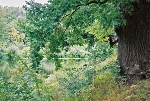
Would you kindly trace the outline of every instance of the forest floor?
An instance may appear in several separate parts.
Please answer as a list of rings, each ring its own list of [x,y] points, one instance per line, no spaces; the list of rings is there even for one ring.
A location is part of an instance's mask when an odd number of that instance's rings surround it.
[[[97,83],[94,90],[93,91],[93,101],[150,101],[150,81],[148,78],[147,80],[143,80],[136,83],[137,84],[129,85],[121,85],[109,83],[109,81],[101,81],[101,83],[99,84]],[[102,83],[104,84],[102,87]]]
[[[109,73],[105,73],[103,78],[97,76],[94,80],[94,87],[95,87],[92,92],[93,98],[92,96],[92,101],[150,101],[150,79],[140,80],[142,81],[137,81],[137,83],[131,85],[127,85],[122,81],[114,82],[114,80],[112,80],[111,75]],[[103,67],[116,61],[117,57],[116,54],[113,54],[112,56],[101,63],[98,65],[101,67]]]

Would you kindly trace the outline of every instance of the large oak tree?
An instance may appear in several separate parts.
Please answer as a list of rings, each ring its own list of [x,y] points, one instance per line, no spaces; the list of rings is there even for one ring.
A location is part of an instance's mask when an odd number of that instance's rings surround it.
[[[34,62],[43,59],[38,52],[42,47],[46,47],[47,58],[58,58],[56,53],[60,52],[61,48],[69,45],[78,44],[82,45],[84,41],[83,37],[86,31],[87,27],[92,25],[97,20],[100,28],[95,30],[105,29],[106,31],[111,28],[114,28],[118,36],[118,59],[121,69],[120,74],[127,77],[127,82],[132,83],[136,81],[136,80],[148,78],[150,75],[150,4],[149,0],[49,0],[49,2],[43,5],[38,3],[32,2],[34,1],[27,2],[27,6],[24,7],[27,12],[26,32],[30,38],[31,44],[31,57],[37,57],[32,59],[34,64],[33,67],[36,67],[40,62]],[[100,36],[104,33],[99,33]]]

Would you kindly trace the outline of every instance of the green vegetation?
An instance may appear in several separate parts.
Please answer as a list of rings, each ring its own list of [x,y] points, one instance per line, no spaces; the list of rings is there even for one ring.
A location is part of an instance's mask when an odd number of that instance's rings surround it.
[[[140,75],[145,76],[141,69],[142,68],[146,71],[146,78],[148,78],[148,70],[149,66],[146,60],[143,60],[146,65],[144,65],[145,67],[140,67],[136,61],[137,57],[130,63],[130,61],[124,61],[129,58],[121,58],[120,56],[124,57],[123,53],[131,57],[135,55],[136,50],[132,53],[123,52],[127,49],[120,46],[128,46],[126,38],[129,36],[121,36],[120,33],[117,33],[119,28],[126,28],[129,23],[127,17],[138,13],[133,13],[136,4],[139,4],[139,10],[141,5],[147,5],[146,7],[149,8],[149,2],[145,0],[144,1],[138,0],[49,0],[49,3],[45,4],[37,3],[31,0],[23,8],[9,7],[0,7],[0,80],[0,101],[150,101],[150,80],[148,79],[141,80],[133,73],[140,71]],[[110,46],[110,35],[112,35],[116,32],[120,39],[118,43],[113,45],[113,47]],[[124,68],[122,66],[127,63],[130,64],[129,73],[126,69],[128,65]],[[146,51],[145,59],[149,59],[148,51]],[[142,10],[147,8],[142,6]],[[134,15],[135,23],[137,20]],[[125,31],[124,33],[121,35],[125,35]],[[131,40],[131,46],[133,45]],[[132,50],[132,48],[128,49]],[[126,73],[126,75],[122,74]]]

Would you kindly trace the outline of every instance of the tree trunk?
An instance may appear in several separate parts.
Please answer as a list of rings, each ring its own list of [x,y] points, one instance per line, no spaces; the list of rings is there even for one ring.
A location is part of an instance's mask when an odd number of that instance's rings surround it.
[[[122,76],[126,76],[127,80],[127,83],[131,84],[136,82],[138,80],[145,79],[149,77],[150,77],[150,3],[145,0],[140,0],[139,3],[133,3],[133,10],[131,15],[125,15],[125,19],[127,20],[126,25],[116,28],[116,32],[118,36],[118,59],[120,66],[121,70],[120,73]]]

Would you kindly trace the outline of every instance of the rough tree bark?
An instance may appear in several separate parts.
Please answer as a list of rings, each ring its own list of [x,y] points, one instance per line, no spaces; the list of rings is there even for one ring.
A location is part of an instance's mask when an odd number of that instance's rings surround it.
[[[145,79],[150,77],[150,2],[146,2],[146,0],[140,0],[140,2],[138,3],[133,3],[133,10],[131,15],[125,15],[125,17],[127,21],[126,25],[116,28],[116,32],[118,36],[118,59],[120,66],[121,69],[120,74],[127,77],[127,83],[131,84],[136,82],[136,80],[138,80]]]

